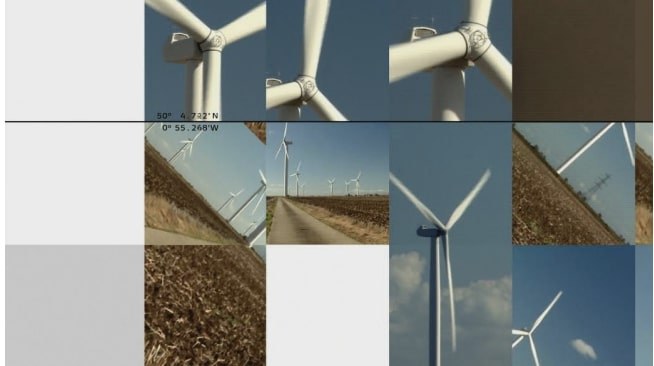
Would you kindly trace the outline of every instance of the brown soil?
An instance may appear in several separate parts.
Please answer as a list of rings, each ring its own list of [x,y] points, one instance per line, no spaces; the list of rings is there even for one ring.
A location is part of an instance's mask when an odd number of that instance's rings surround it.
[[[611,244],[624,243],[624,240],[609,227],[545,161],[537,150],[533,147],[514,129],[513,134],[513,178],[512,185],[513,213],[513,235],[512,240],[514,244]]]
[[[337,196],[333,197],[288,197],[303,210],[320,221],[362,243],[377,244],[383,244],[388,243],[389,201],[387,196]]]
[[[145,193],[163,198],[178,209],[183,211],[210,229],[214,231],[216,236],[228,240],[223,244],[236,243],[247,245],[245,241],[212,207],[194,187],[179,174],[155,148],[146,141],[145,146]],[[146,211],[150,208],[146,205],[145,217],[155,217],[156,213]],[[163,230],[175,231],[175,227],[156,227]]]
[[[274,214],[274,210],[276,206],[277,202],[277,197],[266,197],[266,235],[268,236],[270,233]]]
[[[266,144],[266,123],[264,122],[244,122],[244,123],[259,139],[262,143]]]
[[[646,243],[651,244],[653,239],[652,236],[652,188],[653,180],[652,159],[642,148],[636,145],[636,165],[635,169],[636,173],[636,219],[637,223],[636,228],[636,243]]]
[[[266,330],[265,303],[265,265],[252,250],[241,246],[230,245],[226,246],[145,246],[145,365],[241,365],[256,366],[265,365],[265,334]]]

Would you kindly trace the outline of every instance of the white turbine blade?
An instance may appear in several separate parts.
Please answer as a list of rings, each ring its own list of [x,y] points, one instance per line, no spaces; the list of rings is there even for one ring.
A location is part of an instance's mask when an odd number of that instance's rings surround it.
[[[361,171],[359,171],[359,172],[356,179],[358,181],[361,176]]]
[[[635,166],[635,162],[633,152],[631,146],[629,137],[627,129],[625,123],[621,123],[626,145],[629,153],[630,159],[632,166]]]
[[[235,196],[236,197],[240,195],[244,190],[245,189],[242,189],[236,193]]]
[[[188,147],[189,153],[189,157],[192,156],[193,143],[192,143],[190,144],[189,145],[189,149]]]
[[[506,98],[510,101],[512,100],[512,65],[500,52],[492,43],[489,48],[479,59],[475,60],[475,64],[486,77],[493,83],[495,87],[499,89]]]
[[[433,69],[432,76],[432,96],[433,100],[432,107],[432,119],[436,121],[459,121],[465,119],[465,73],[462,67],[438,67]]]
[[[257,203],[252,211],[252,215],[254,214],[262,201],[265,195],[265,192],[262,192],[258,201],[257,202]]]
[[[297,176],[297,173],[294,173],[289,176]]]
[[[301,162],[300,160],[296,169],[296,174],[299,173],[300,168],[301,164]]]
[[[513,329],[512,332],[513,335],[517,335],[526,336],[530,334],[526,331],[522,330],[517,330]]]
[[[520,336],[515,340],[514,340],[512,344],[512,348],[514,348],[526,337],[524,336]]]
[[[207,26],[185,6],[176,0],[145,0],[145,3],[154,10],[166,17],[176,24],[185,29],[196,42],[201,43],[209,36],[211,29]]]
[[[444,34],[431,37],[417,41],[393,45],[389,49],[389,82],[392,83],[410,75],[442,64],[457,59],[462,58],[466,53],[466,43],[462,35],[457,32],[451,32]]]
[[[532,352],[536,366],[539,366],[539,362],[536,349],[535,344],[532,337],[530,336],[528,336],[529,339]]]
[[[491,174],[490,170],[486,170],[482,176],[479,181],[475,186],[465,198],[457,207],[453,212],[448,221],[446,228],[448,230],[457,222],[474,199],[489,179]]]
[[[318,90],[316,94],[312,98],[309,102],[310,106],[319,114],[325,119],[331,121],[347,121],[347,118],[343,116],[340,112],[327,98],[327,97]]]
[[[198,137],[202,134],[203,131],[202,131],[198,132],[198,134],[193,138],[192,142],[196,141]]]
[[[278,156],[280,151],[281,151],[282,147],[284,144],[283,140],[280,144],[278,149],[275,155],[275,160],[276,160]]]
[[[450,257],[449,241],[448,234],[446,233],[443,241],[443,245],[444,251],[449,293],[450,310],[451,320],[451,328],[452,350],[454,353],[456,350],[456,322],[454,300],[454,295],[453,290]]]
[[[219,30],[225,37],[227,46],[239,40],[262,30],[266,27],[266,3],[263,2],[245,14],[226,25]]]
[[[305,5],[304,30],[304,54],[302,74],[314,78],[316,77],[323,40],[323,38],[329,12],[330,0],[306,0]]]
[[[559,290],[559,292],[548,306],[543,312],[536,320],[532,326],[529,333],[533,333],[543,320],[547,314],[559,299],[563,292]]]
[[[301,88],[299,84],[293,81],[293,82],[286,83],[266,88],[266,109],[270,109],[278,106],[284,104],[297,100],[301,97],[302,92]]]
[[[287,160],[289,158],[288,149],[287,145],[285,144],[284,145],[285,156]]]
[[[285,123],[284,131],[282,140],[285,140],[287,133],[287,131],[288,123]]]
[[[467,21],[480,24],[484,26],[487,26],[492,4],[492,0],[468,0],[468,14]]]
[[[592,137],[557,169],[557,174],[561,175],[563,171],[568,167],[580,156],[596,142],[616,123],[614,122],[609,123]]]
[[[445,231],[445,226],[433,213],[396,177],[390,172],[390,180],[408,199],[426,219],[441,229]]]
[[[259,171],[260,177],[263,184],[266,185],[267,185],[267,181],[262,171],[260,169]]]

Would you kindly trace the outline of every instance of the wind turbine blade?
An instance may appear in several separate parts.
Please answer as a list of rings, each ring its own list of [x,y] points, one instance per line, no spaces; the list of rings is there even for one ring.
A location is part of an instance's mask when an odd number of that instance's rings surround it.
[[[282,105],[278,107],[279,112],[279,121],[297,121],[300,119],[301,113],[300,107],[302,103],[295,103],[289,104]]]
[[[444,34],[431,37],[417,41],[393,45],[389,49],[389,82],[392,83],[413,74],[442,64],[457,59],[462,58],[466,53],[466,43],[462,35],[457,32],[451,32]]]
[[[468,0],[468,14],[467,21],[480,24],[484,26],[487,26],[492,4],[492,0]]]
[[[532,337],[530,336],[528,336],[530,343],[532,352],[536,366],[539,366],[539,362],[536,349],[535,344]]]
[[[240,195],[244,190],[243,188],[235,194],[235,197]]]
[[[633,153],[627,129],[625,123],[621,123],[626,145],[629,153],[630,159],[632,166],[635,166],[635,162]]]
[[[189,149],[188,147],[189,153],[189,157],[192,156],[193,143],[192,143],[190,144],[189,145]]]
[[[262,171],[260,170],[258,171],[261,179],[263,183],[263,184],[267,186],[267,181]]]
[[[301,88],[299,84],[293,81],[293,82],[286,83],[266,88],[266,109],[270,109],[289,102],[297,100],[301,97],[302,92]]]
[[[449,293],[450,310],[451,318],[451,328],[452,350],[454,353],[456,350],[456,322],[454,301],[454,297],[452,281],[451,266],[450,260],[449,239],[448,234],[446,233],[443,240],[443,247],[445,256],[445,260]]]
[[[361,175],[361,171],[359,171],[359,172],[356,179],[358,181]]]
[[[514,348],[526,337],[524,336],[520,336],[515,340],[514,340],[512,344],[512,348]]]
[[[426,219],[441,229],[446,231],[446,227],[442,223],[414,194],[396,177],[390,172],[390,181],[398,188]]]
[[[543,312],[536,320],[532,326],[529,333],[533,333],[543,320],[547,314],[555,304],[558,300],[562,294],[562,291],[559,291],[559,292],[548,306]]]
[[[436,121],[459,121],[465,119],[465,73],[463,69],[459,67],[438,67],[433,69],[432,74],[432,96],[433,100],[432,107],[432,119]]]
[[[282,147],[284,144],[283,140],[280,144],[278,149],[275,155],[275,160],[276,160],[278,156],[280,151],[281,151]]]
[[[513,335],[519,335],[526,336],[530,334],[526,331],[522,330],[517,330],[513,329],[512,332]]]
[[[347,118],[341,114],[341,113],[327,98],[319,89],[316,94],[309,100],[309,104],[313,107],[315,111],[319,114],[325,119],[331,121],[347,121]]]
[[[314,78],[316,77],[320,57],[321,49],[329,11],[330,0],[306,0],[305,5],[304,30],[304,54],[302,74]]]
[[[198,43],[202,42],[211,34],[211,29],[205,24],[187,8],[182,4],[175,0],[145,0],[146,5],[147,5],[157,12],[171,20],[174,23],[186,30],[193,39]]]
[[[225,37],[227,46],[239,40],[262,30],[266,27],[266,3],[263,2],[240,17],[231,22],[219,30]]]
[[[255,206],[253,210],[252,211],[252,215],[254,214],[262,201],[264,196],[265,196],[265,192],[262,192],[260,195],[260,197]]]
[[[303,161],[299,161],[298,165],[296,169],[296,173],[300,173],[299,172],[301,166],[301,162]]]
[[[486,77],[493,83],[495,87],[499,89],[504,96],[510,101],[512,100],[512,65],[500,52],[492,43],[488,49],[479,59],[475,60],[475,64]]]
[[[283,139],[281,140],[285,140],[287,133],[287,131],[288,123],[285,123],[284,131],[283,135]]]
[[[448,221],[446,228],[448,230],[457,222],[474,199],[489,179],[491,174],[490,170],[486,170],[482,176],[479,181],[475,186],[465,198],[457,207],[453,212]]]

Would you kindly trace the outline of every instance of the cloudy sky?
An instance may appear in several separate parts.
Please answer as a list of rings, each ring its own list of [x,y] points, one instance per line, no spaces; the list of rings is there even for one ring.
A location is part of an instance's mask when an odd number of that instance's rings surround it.
[[[328,179],[336,179],[333,187],[335,195],[345,195],[345,182],[357,177],[358,173],[362,172],[360,179],[360,194],[388,194],[389,144],[388,124],[378,123],[337,124],[331,123],[301,123],[293,122],[288,124],[287,139],[293,141],[289,148],[289,175],[294,173],[300,161],[300,184],[305,184],[304,195],[329,195]],[[283,195],[284,159],[283,147],[276,160],[275,156],[284,134],[284,123],[267,123],[266,167],[269,184],[267,192],[269,196]],[[289,195],[295,195],[296,185],[295,177],[289,177]],[[355,186],[351,183],[348,189],[351,194],[354,192]]]
[[[636,326],[636,366],[649,366],[653,364],[652,346],[653,342],[652,337],[652,317],[653,313],[652,292],[652,280],[653,274],[652,270],[653,258],[651,245],[645,246],[636,246],[636,257],[635,261],[636,265],[636,304],[635,308]]]
[[[616,124],[571,165],[562,174],[576,190],[586,192],[597,182],[607,174],[611,177],[596,194],[590,194],[588,202],[595,211],[601,214],[606,223],[629,242],[634,242],[634,202],[635,192],[634,169],[631,163],[620,123]],[[556,169],[580,148],[596,133],[604,127],[607,123],[517,123],[516,127],[530,143],[537,145],[549,164]],[[633,123],[626,123],[632,149],[634,149],[635,127]]]
[[[264,146],[243,123],[220,123],[218,132],[204,132],[198,138],[193,146],[192,156],[187,156],[185,160],[177,159],[173,164],[176,170],[200,192],[216,210],[230,197],[229,192],[237,193],[243,188],[243,193],[234,200],[233,206],[227,206],[220,212],[223,217],[230,217],[260,186],[259,169],[264,170]],[[158,122],[147,135],[147,139],[161,154],[164,158],[169,159],[183,146],[179,141],[194,137],[198,132],[176,132],[171,130],[163,131]],[[234,228],[239,232],[243,233],[252,221],[260,222],[265,219],[265,201],[252,213],[256,201],[233,222]],[[264,244],[266,238],[262,236],[255,244]],[[183,125],[188,128],[191,124],[183,123],[178,125]]]
[[[425,203],[442,221],[446,221],[454,209],[473,187],[488,167],[492,173],[491,178],[465,213],[450,232],[452,270],[457,321],[458,352],[451,353],[448,296],[443,296],[443,364],[484,365],[510,365],[510,336],[512,287],[511,282],[511,241],[510,236],[511,198],[511,175],[510,124],[477,125],[425,124],[396,123],[391,125],[391,171]],[[415,235],[417,226],[428,223],[393,185],[390,191],[391,197],[390,292],[390,365],[426,365],[428,358],[428,279],[429,263],[428,240]],[[443,294],[448,292],[443,285]]]
[[[390,11],[392,15],[390,21],[390,44],[408,42],[412,26],[427,26],[436,29],[438,33],[446,33],[452,31],[466,17],[467,11],[466,1],[400,0],[390,0]],[[392,120],[431,120],[431,92],[432,84],[431,75],[423,72],[391,84],[390,91]],[[485,77],[476,67],[466,69],[466,119],[483,121],[490,120],[511,120],[511,104]],[[489,30],[492,42],[511,63],[512,57],[512,16],[511,1],[499,0],[493,2],[489,24]]]
[[[529,328],[560,290],[563,294],[533,334],[541,365],[575,366],[592,365],[599,366],[634,365],[634,247],[627,246],[615,247],[566,247],[515,247],[513,251],[513,329]],[[533,359],[528,342],[524,340],[513,351],[514,365],[533,365]]]

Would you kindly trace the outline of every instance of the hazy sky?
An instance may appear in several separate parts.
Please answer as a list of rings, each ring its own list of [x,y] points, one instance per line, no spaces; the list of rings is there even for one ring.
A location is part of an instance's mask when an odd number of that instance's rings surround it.
[[[328,179],[335,179],[333,195],[345,195],[345,180],[350,180],[357,177],[358,173],[362,172],[360,179],[360,193],[381,194],[388,194],[389,144],[389,136],[388,125],[383,123],[336,124],[332,123],[288,123],[287,138],[293,142],[289,147],[289,175],[294,173],[300,161],[300,184],[305,183],[304,191],[305,195],[329,195]],[[283,195],[284,159],[283,147],[276,161],[275,156],[281,142],[284,130],[284,123],[267,123],[266,167],[269,181],[267,194],[270,196]],[[289,195],[295,195],[296,190],[295,177],[289,177]],[[355,188],[354,183],[349,185],[349,192],[353,195]]]
[[[265,114],[265,32],[263,31],[227,46],[222,53],[222,102],[223,120],[239,121],[263,119]],[[153,120],[157,112],[173,112],[175,116],[184,111],[185,97],[184,93],[186,66],[182,64],[165,63],[162,54],[163,47],[172,32],[185,32],[160,14],[145,6],[145,116],[146,120]],[[259,0],[219,1],[185,0],[181,2],[212,29],[218,29],[234,20],[262,2]]]
[[[652,347],[653,342],[652,335],[653,308],[652,297],[653,278],[652,266],[653,262],[652,249],[652,245],[638,245],[635,249],[635,254],[636,276],[635,280],[636,296],[635,314],[636,320],[636,366],[648,366],[653,364]]]
[[[651,158],[652,156],[653,141],[652,138],[652,123],[636,123],[636,143],[641,147],[648,153]]]
[[[621,125],[616,124],[571,165],[562,174],[577,191],[587,192],[597,182],[607,174],[611,177],[598,192],[589,196],[588,202],[595,211],[601,214],[604,221],[629,242],[634,242],[634,202],[635,192],[634,169],[631,164]],[[550,165],[556,169],[592,137],[596,133],[604,127],[607,123],[518,123],[517,128],[531,144],[536,144]],[[626,123],[632,149],[634,149],[635,128],[633,123]]]
[[[391,123],[391,170],[442,221],[446,222],[454,209],[475,185],[488,167],[491,171],[491,178],[462,217],[450,231],[451,258],[458,331],[458,352],[451,353],[448,297],[443,295],[443,364],[482,365],[510,365],[509,330],[511,322],[511,157],[510,124],[472,125]],[[429,240],[416,235],[417,226],[429,223],[393,185],[391,189],[390,292],[390,365],[426,365],[428,358],[428,338]],[[443,294],[448,293],[444,281]]]
[[[467,15],[467,1],[399,0],[391,0],[390,5],[391,18],[390,44],[406,42],[410,39],[411,28],[415,26],[427,26],[436,29],[439,34],[452,31]],[[423,72],[391,84],[390,92],[392,120],[431,120],[432,91],[432,76]],[[476,67],[466,69],[466,120],[511,120],[511,104],[485,77]],[[489,24],[490,37],[493,43],[511,63],[512,57],[512,18],[511,1],[499,0],[493,2]]]
[[[564,291],[562,296],[534,333],[534,340],[541,365],[575,366],[592,365],[601,366],[634,364],[634,248],[626,246],[618,247],[583,247],[567,246],[563,247],[515,247],[513,253],[514,292],[513,323],[515,329],[530,327],[559,291]],[[523,340],[513,351],[514,364],[533,365],[533,357],[527,340]],[[578,340],[576,349],[572,344],[572,340]]]
[[[220,213],[224,217],[229,218],[261,185],[258,170],[264,171],[264,146],[243,123],[221,123],[218,132],[204,132],[197,139],[193,147],[192,157],[187,155],[185,161],[180,157],[173,164],[176,170],[197,189],[216,210],[230,197],[229,192],[237,193],[240,189],[245,189],[233,202],[233,207],[226,206]],[[147,135],[148,141],[161,153],[164,158],[169,159],[183,146],[179,141],[194,137],[198,132],[175,132],[171,130],[163,131],[158,123]],[[253,215],[252,211],[257,201],[255,200],[232,224],[238,232],[243,233],[252,221],[259,223],[265,220],[265,201],[263,201]],[[255,244],[264,244],[266,239],[262,236]],[[189,124],[183,123],[177,125],[192,126]]]
[[[332,1],[325,32],[321,56],[316,79],[319,88],[348,120],[388,120],[388,29],[389,21],[388,1],[359,0],[357,1]],[[301,71],[303,50],[304,0],[285,0],[268,3],[268,19],[266,37],[267,56],[266,61],[266,76],[280,79],[285,82],[295,79]],[[302,120],[322,120],[306,105],[302,110]],[[272,108],[266,115],[267,120],[278,120],[278,112]]]

